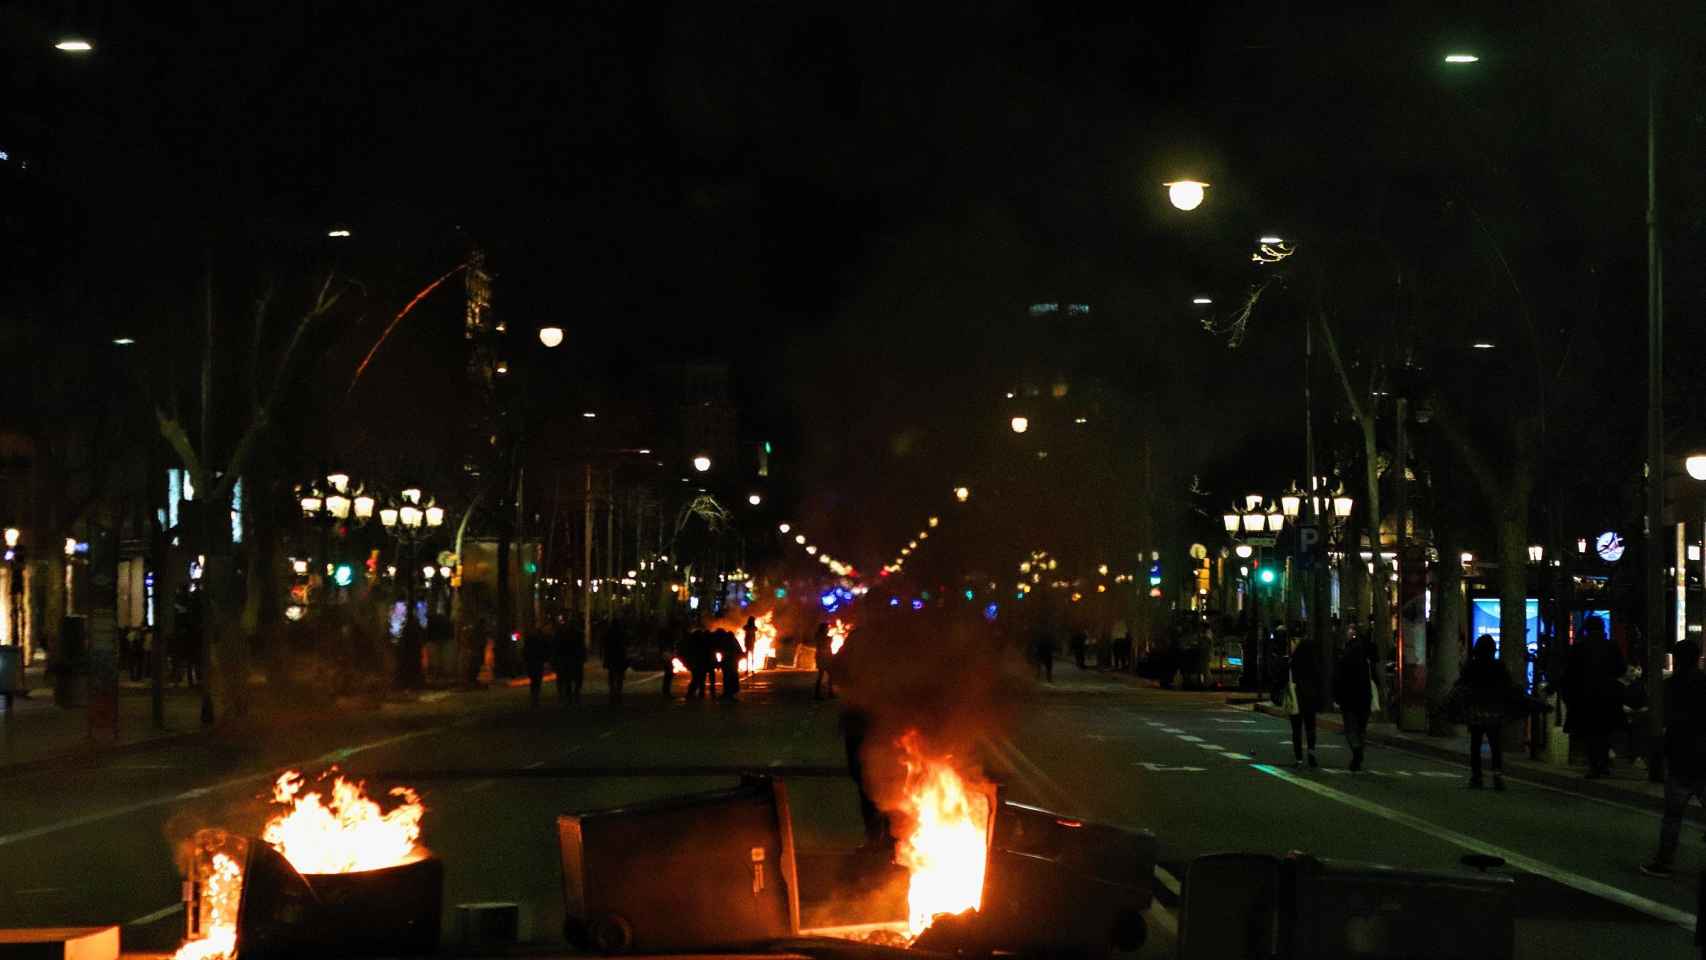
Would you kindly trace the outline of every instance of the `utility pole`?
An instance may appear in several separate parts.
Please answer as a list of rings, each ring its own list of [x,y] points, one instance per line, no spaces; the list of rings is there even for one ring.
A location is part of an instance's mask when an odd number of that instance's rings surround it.
[[[1650,56],[1647,96],[1647,159],[1648,363],[1646,497],[1644,576],[1646,662],[1644,666],[1644,680],[1648,696],[1648,732],[1657,735],[1663,713],[1663,672],[1666,650],[1662,640],[1666,621],[1663,583],[1664,551],[1660,536],[1663,520],[1665,462],[1663,428],[1663,307],[1662,248],[1659,229],[1657,173],[1657,128],[1659,60],[1656,49]],[[1649,761],[1649,779],[1662,780],[1660,765]]]
[[[592,562],[593,513],[593,470],[590,459],[585,468],[585,483],[583,535],[583,575],[581,596],[582,600],[583,640],[586,650],[590,653],[592,646],[591,613],[593,577]]]

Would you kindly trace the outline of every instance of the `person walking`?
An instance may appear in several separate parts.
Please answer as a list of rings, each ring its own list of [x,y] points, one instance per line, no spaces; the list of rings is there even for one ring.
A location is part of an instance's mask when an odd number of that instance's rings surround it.
[[[1665,793],[1658,848],[1653,860],[1641,866],[1641,872],[1649,876],[1668,878],[1673,876],[1682,818],[1690,799],[1698,799],[1706,807],[1706,674],[1699,669],[1700,646],[1686,639],[1673,647],[1674,672],[1666,681],[1663,703],[1664,719]]]
[[[602,658],[608,677],[608,692],[609,702],[613,705],[621,705],[623,684],[629,664],[628,655],[628,637],[626,627],[621,620],[612,620],[606,629],[603,644]]]
[[[523,637],[523,654],[529,682],[530,707],[536,709],[539,705],[544,674],[549,652],[548,640],[542,628],[534,628],[526,631]]]
[[[1583,637],[1570,649],[1561,690],[1567,709],[1565,729],[1567,733],[1584,741],[1588,765],[1585,779],[1599,779],[1610,772],[1610,745],[1612,738],[1624,723],[1623,709],[1624,691],[1621,680],[1627,668],[1620,650],[1606,635],[1604,620],[1599,617],[1587,617],[1583,624]]]
[[[1333,682],[1333,695],[1340,708],[1345,736],[1352,755],[1349,769],[1354,772],[1363,769],[1367,725],[1372,712],[1378,708],[1376,658],[1370,643],[1356,635],[1353,627],[1347,631],[1345,646],[1335,667]]]
[[[723,693],[716,698],[720,701],[731,702],[737,701],[740,687],[739,677],[741,660],[745,654],[734,634],[726,629],[719,629],[713,632],[713,645],[716,652],[721,655],[720,665],[723,683]]]
[[[1087,653],[1088,639],[1083,630],[1077,630],[1071,636],[1069,642],[1070,650],[1073,657],[1075,666],[1081,671],[1085,670],[1087,665]]]
[[[831,670],[833,655],[833,645],[828,623],[820,622],[815,629],[813,640],[815,657],[816,679],[814,686],[814,699],[821,700],[826,696],[824,689],[827,685],[827,697],[835,698],[834,679]]]
[[[1049,683],[1053,683],[1053,666],[1056,649],[1056,643],[1053,635],[1046,626],[1038,630],[1034,640],[1034,656],[1039,678]]]
[[[1311,639],[1294,637],[1291,644],[1287,674],[1287,684],[1283,699],[1283,705],[1291,725],[1295,764],[1302,765],[1305,761],[1305,747],[1307,747],[1307,764],[1311,769],[1320,766],[1316,757],[1317,737],[1317,716],[1323,704],[1325,692],[1315,651],[1317,647]]]
[[[1503,766],[1502,724],[1512,713],[1520,694],[1509,674],[1496,657],[1496,643],[1490,634],[1482,634],[1474,642],[1469,659],[1461,671],[1453,697],[1461,699],[1462,716],[1469,730],[1470,789],[1480,789],[1484,787],[1481,745],[1484,738],[1488,743],[1494,790],[1502,792],[1505,788],[1502,772]]]
[[[557,687],[559,701],[580,702],[584,681],[584,671],[587,654],[585,639],[582,632],[569,623],[563,614],[559,614],[554,639],[554,663],[557,673]]]

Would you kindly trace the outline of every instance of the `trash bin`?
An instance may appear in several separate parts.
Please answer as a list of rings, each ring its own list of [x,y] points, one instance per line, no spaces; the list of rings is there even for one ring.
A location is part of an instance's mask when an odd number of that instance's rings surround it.
[[[1032,956],[1106,957],[1116,950],[1137,951],[1147,935],[1143,914],[1150,906],[1158,845],[1154,834],[1099,824],[1008,801],[997,803],[980,907],[976,915],[947,925],[939,921],[923,934],[916,946],[922,950],[971,954],[1001,952]]]
[[[735,788],[663,799],[621,808],[559,816],[558,823],[565,901],[565,938],[575,946],[607,953],[675,953],[749,945],[798,934],[799,910],[791,820],[786,791],[780,779],[748,775]]]
[[[1299,959],[1324,957],[1401,958],[1426,956],[1432,960],[1509,960],[1514,954],[1513,880],[1505,875],[1400,869],[1388,866],[1323,859],[1295,851],[1283,859],[1259,854],[1223,854],[1197,858],[1187,871],[1179,928],[1179,960],[1201,960],[1231,956],[1267,956]]]

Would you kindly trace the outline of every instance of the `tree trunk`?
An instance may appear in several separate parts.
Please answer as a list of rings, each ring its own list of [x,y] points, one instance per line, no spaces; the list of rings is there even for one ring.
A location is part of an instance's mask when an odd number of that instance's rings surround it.
[[[1500,566],[1497,579],[1500,599],[1500,662],[1516,685],[1526,690],[1527,620],[1526,616],[1528,547],[1527,496],[1519,497],[1514,491],[1501,507],[1497,524],[1497,544]],[[1520,747],[1521,723],[1505,724],[1505,747],[1507,751]]]
[[[1449,524],[1441,524],[1435,528],[1440,559],[1433,611],[1436,633],[1429,646],[1428,681],[1428,708],[1430,735],[1449,736],[1455,734],[1456,726],[1445,714],[1444,703],[1461,670],[1463,652],[1460,646],[1463,624],[1462,566],[1460,562],[1461,544],[1455,528]]]

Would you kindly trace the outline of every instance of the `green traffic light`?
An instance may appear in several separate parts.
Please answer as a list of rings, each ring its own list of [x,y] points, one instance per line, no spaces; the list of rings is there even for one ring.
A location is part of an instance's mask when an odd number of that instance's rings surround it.
[[[1272,584],[1275,580],[1275,572],[1270,568],[1263,568],[1259,573],[1260,581],[1265,584]]]

